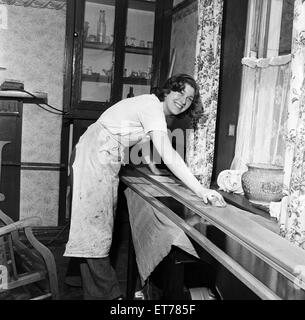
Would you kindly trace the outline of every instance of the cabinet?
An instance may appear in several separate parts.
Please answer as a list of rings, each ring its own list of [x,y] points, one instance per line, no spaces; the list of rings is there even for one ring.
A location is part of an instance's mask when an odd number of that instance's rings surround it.
[[[0,91],[0,209],[12,219],[15,221],[19,220],[20,216],[19,208],[20,206],[20,184],[21,170],[25,168],[24,163],[21,162],[22,132],[23,105],[29,103],[47,103],[46,98],[29,98],[27,94],[21,93],[17,91]]]
[[[69,0],[67,10],[69,25],[67,29],[67,59],[70,63],[66,68],[66,87],[71,99],[66,98],[65,106],[72,116],[78,116],[88,117],[88,111],[100,113],[116,102],[126,97],[132,86],[135,95],[149,93],[152,86],[156,86],[165,80],[167,73],[160,69],[167,71],[169,67],[169,60],[172,0],[89,0],[73,1]]]
[[[92,123],[108,108],[116,102],[126,97],[132,87],[134,95],[150,93],[152,87],[159,86],[166,80],[169,68],[171,23],[172,8],[173,0],[67,0],[66,53],[66,60],[64,80],[64,108],[67,113],[64,117],[61,144],[61,164],[65,169],[61,172],[60,191],[60,222],[64,222],[66,207],[66,192],[69,154],[83,132]]]

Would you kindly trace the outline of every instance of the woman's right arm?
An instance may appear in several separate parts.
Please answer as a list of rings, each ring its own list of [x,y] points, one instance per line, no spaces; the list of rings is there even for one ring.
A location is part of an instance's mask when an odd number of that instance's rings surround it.
[[[160,131],[152,131],[149,133],[153,143],[157,151],[170,171],[186,185],[190,189],[206,203],[209,201],[214,204],[221,206],[225,206],[226,204],[222,196],[217,192],[213,190],[209,189],[203,187],[192,173],[183,160],[180,155],[176,152],[172,146],[168,136],[166,132]]]

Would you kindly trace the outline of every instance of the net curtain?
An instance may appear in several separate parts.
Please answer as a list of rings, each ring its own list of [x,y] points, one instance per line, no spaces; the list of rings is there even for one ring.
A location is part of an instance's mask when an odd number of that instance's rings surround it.
[[[243,70],[243,77],[241,93],[239,117],[238,122],[235,155],[231,165],[231,169],[240,170],[247,170],[247,163],[268,163],[283,166],[285,154],[285,141],[287,117],[287,108],[289,87],[291,74],[290,55],[277,57],[256,59],[254,58],[242,58]]]

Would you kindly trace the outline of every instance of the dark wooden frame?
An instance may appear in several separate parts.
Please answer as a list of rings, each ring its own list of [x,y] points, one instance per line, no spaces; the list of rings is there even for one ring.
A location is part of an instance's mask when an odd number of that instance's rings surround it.
[[[221,54],[220,68],[219,87],[218,105],[216,126],[215,145],[212,179],[212,183],[216,183],[217,177],[222,170],[229,169],[235,153],[236,135],[236,130],[238,118],[241,85],[242,77],[242,66],[241,62],[244,52],[247,18],[248,1],[242,0],[231,0],[229,1],[224,1],[222,33]],[[235,136],[228,136],[228,129],[230,124],[235,125]],[[238,23],[232,22],[237,20]]]
[[[149,53],[140,48],[133,48],[125,47],[125,38],[127,18],[128,0],[115,0],[116,9],[115,11],[114,34],[114,62],[113,79],[111,91],[111,98],[109,103],[79,101],[77,90],[80,91],[81,80],[78,72],[81,65],[82,55],[82,40],[83,34],[82,25],[85,0],[67,0],[66,38],[65,51],[64,94],[63,101],[64,109],[67,113],[63,118],[61,137],[61,164],[60,181],[59,204],[59,211],[58,224],[61,226],[66,224],[66,195],[68,183],[69,146],[70,124],[73,124],[73,146],[76,144],[84,126],[95,121],[106,109],[116,102],[120,100],[122,95],[123,85],[131,81],[127,78],[123,78],[124,61],[125,55],[124,50],[135,50],[139,53]],[[152,51],[152,73],[151,86],[153,87],[162,85],[166,79],[169,66],[170,44],[172,9],[173,0],[156,0],[155,5],[154,47]],[[152,6],[152,2],[143,0],[130,0],[130,7],[141,4],[147,9]],[[144,79],[137,79],[137,82],[143,83]]]
[[[0,193],[4,193],[5,198],[4,202],[0,202],[0,208],[8,213],[11,218],[15,221],[19,219],[20,212],[20,187],[21,165],[21,145],[23,105],[22,99],[11,98],[11,99],[6,101],[11,105],[15,105],[16,112],[8,113],[10,112],[1,112],[0,117],[1,133],[2,137],[0,139],[10,140],[11,142],[3,148],[1,165],[0,188]],[[1,103],[6,103],[5,101],[1,101]],[[10,138],[3,138],[8,137]]]

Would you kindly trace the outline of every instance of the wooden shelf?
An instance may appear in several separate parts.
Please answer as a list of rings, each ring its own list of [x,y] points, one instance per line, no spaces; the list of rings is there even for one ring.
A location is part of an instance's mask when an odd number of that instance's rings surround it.
[[[117,1],[114,0],[87,0],[88,2],[95,3],[102,5],[106,5],[115,6],[115,2]]]
[[[129,8],[134,9],[154,12],[155,8],[155,1],[139,0],[129,0]],[[88,0],[88,2],[95,3],[102,5],[106,5],[115,6],[115,0]]]
[[[94,42],[86,41],[84,44],[84,48],[94,49],[101,50],[109,51],[113,51],[113,45],[106,44],[99,42]]]
[[[0,100],[20,100],[24,103],[28,103],[33,104],[39,103],[43,104],[48,103],[48,99],[46,94],[45,93],[33,92],[34,97],[33,97],[29,94],[28,93],[16,90],[6,90],[4,91],[0,90]],[[2,115],[4,114],[3,112]]]
[[[125,53],[139,54],[144,55],[152,55],[152,48],[147,48],[135,46],[125,46]]]
[[[111,77],[106,76],[106,75],[96,74],[88,75],[86,74],[82,74],[82,81],[91,82],[98,82],[107,83],[111,83]]]
[[[129,0],[129,8],[134,9],[146,11],[149,11],[154,12],[155,10],[155,1],[136,0],[135,0]]]
[[[131,77],[124,77],[123,80],[123,84],[128,84],[132,85],[130,84],[137,85],[143,85],[150,86],[151,81],[150,79]]]
[[[107,75],[94,74],[90,75],[84,74],[82,76],[82,81],[90,82],[94,82],[111,83],[111,77],[105,76]],[[143,78],[137,77],[139,78],[133,77],[124,77],[123,80],[123,84],[143,85],[150,86],[151,81],[152,80]]]
[[[113,51],[113,45],[104,44],[99,42],[94,42],[86,41],[84,44],[84,48],[99,50],[112,51]],[[125,46],[125,52],[127,53],[145,55],[152,55],[152,48],[148,48],[135,46]]]

